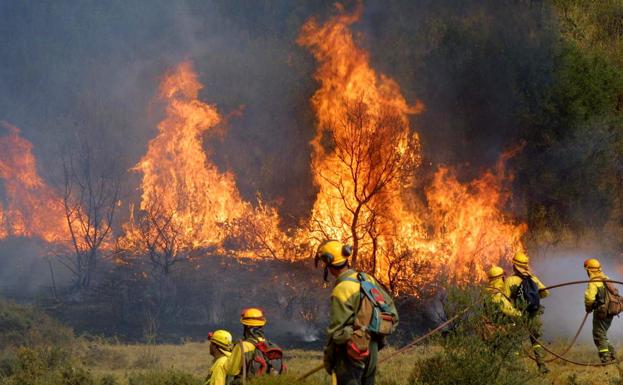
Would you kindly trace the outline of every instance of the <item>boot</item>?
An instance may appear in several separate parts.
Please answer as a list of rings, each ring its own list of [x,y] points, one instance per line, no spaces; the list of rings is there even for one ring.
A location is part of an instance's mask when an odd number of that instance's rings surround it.
[[[611,345],[609,345],[609,350],[610,356],[612,361],[617,361],[617,358],[616,353],[613,346]]]
[[[610,352],[599,352],[599,356],[601,363],[608,363],[612,361],[614,361],[614,357],[612,356]]]
[[[546,374],[550,372],[549,368],[543,363],[538,363],[538,369],[539,373],[544,374]]]
[[[543,348],[538,344],[534,344],[533,346],[533,350],[535,355],[536,361],[538,367],[538,371],[542,374],[546,374],[550,371],[545,364]]]

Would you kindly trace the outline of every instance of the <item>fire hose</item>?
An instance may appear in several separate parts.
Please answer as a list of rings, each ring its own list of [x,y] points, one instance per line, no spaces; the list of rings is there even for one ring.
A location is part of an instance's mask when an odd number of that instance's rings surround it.
[[[562,358],[559,356],[564,356],[573,347],[583,328],[585,324],[589,314],[587,311],[584,316],[582,321],[573,339],[567,346],[562,353],[557,354],[552,352],[549,353],[555,357],[545,360],[546,364]],[[549,351],[537,338],[533,337],[544,349],[549,352]],[[537,360],[534,356],[528,355],[529,358],[535,361]],[[563,360],[564,362],[564,357]]]
[[[586,322],[589,313],[586,313],[574,337],[562,353],[558,354],[548,348],[538,339],[531,334],[532,338],[540,344],[544,350],[554,356],[553,358],[546,360],[546,362],[551,362],[559,359],[566,362],[580,366],[605,366],[617,363],[615,361],[604,363],[596,363],[578,362],[564,357],[573,346],[577,340]],[[421,336],[402,348],[385,357],[379,359],[378,364],[382,363],[390,359],[411,349],[421,342],[442,330],[448,325],[457,319],[473,306],[469,306],[457,314],[441,324],[427,333]],[[579,281],[571,281],[549,286],[539,290],[543,291],[561,287],[592,282],[608,282],[623,285],[623,282],[614,280],[581,280]],[[298,380],[303,380],[324,368],[324,364],[316,367],[302,375]],[[535,357],[529,355],[528,357],[535,360]]]
[[[424,334],[400,349],[378,360],[378,364],[386,361],[415,347],[419,343],[439,332],[457,319],[471,308],[471,306],[469,306],[435,328]],[[324,369],[324,364],[318,366],[307,372],[298,378],[299,381],[305,379],[315,373],[323,369]]]

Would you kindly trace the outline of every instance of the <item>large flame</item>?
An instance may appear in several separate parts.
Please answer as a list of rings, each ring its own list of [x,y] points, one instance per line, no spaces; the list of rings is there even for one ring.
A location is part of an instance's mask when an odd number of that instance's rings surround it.
[[[426,194],[430,210],[430,222],[434,227],[434,249],[438,257],[435,261],[439,270],[443,270],[453,282],[467,282],[471,279],[481,280],[485,278],[485,273],[491,265],[507,261],[518,251],[523,250],[521,239],[528,227],[522,223],[517,224],[503,214],[503,209],[508,205],[511,195],[507,188],[511,178],[507,176],[505,168],[506,156],[502,155],[494,171],[485,172],[481,177],[466,184],[458,181],[453,170],[443,167],[436,172],[431,186],[427,189]]]
[[[404,225],[404,230],[419,232],[417,218],[411,218],[408,223],[399,220],[407,211],[400,193],[409,186],[413,174],[408,175],[420,162],[419,140],[417,134],[410,131],[408,116],[422,111],[422,103],[410,105],[402,95],[396,82],[383,74],[379,75],[371,68],[367,52],[355,45],[349,26],[360,18],[360,6],[354,14],[341,13],[320,26],[313,18],[304,25],[298,43],[310,49],[319,64],[315,77],[321,85],[312,98],[312,104],[317,116],[317,131],[312,143],[312,169],[315,183],[319,190],[311,216],[312,231],[321,238],[326,236],[355,243],[357,252],[368,253],[373,249],[386,252]],[[372,261],[371,270],[376,271],[380,264]]]
[[[141,186],[142,192],[140,207],[142,211],[157,211],[157,216],[166,222],[167,230],[175,233],[175,247],[191,249],[214,247],[223,253],[227,239],[235,238],[233,245],[238,256],[250,257],[259,256],[269,256],[276,257],[281,247],[276,243],[283,237],[278,225],[279,219],[275,209],[266,205],[260,200],[256,208],[241,199],[232,172],[220,172],[204,149],[202,137],[217,127],[222,120],[215,106],[207,104],[198,99],[199,92],[203,87],[199,82],[191,63],[186,60],[167,74],[161,82],[159,96],[166,105],[166,117],[158,126],[158,135],[149,142],[147,153],[133,169],[143,174]],[[133,218],[126,228],[125,245],[133,243],[140,235]]]
[[[312,169],[318,192],[311,216],[309,236],[320,238],[330,237],[354,243],[358,251],[357,265],[378,275],[396,291],[413,289],[443,276],[454,282],[470,282],[483,277],[483,271],[489,264],[498,263],[511,253],[521,248],[521,238],[526,226],[514,224],[502,214],[509,195],[500,192],[505,180],[502,160],[496,172],[489,172],[479,179],[467,184],[461,184],[450,170],[443,168],[438,171],[426,194],[428,207],[416,198],[410,186],[420,159],[419,139],[409,126],[409,117],[423,111],[422,103],[409,104],[403,96],[397,82],[371,68],[368,53],[357,46],[349,28],[361,15],[360,3],[354,13],[348,13],[338,6],[338,14],[320,26],[313,17],[303,27],[298,43],[310,49],[319,64],[315,76],[320,85],[311,101],[317,117],[317,131],[312,143]],[[376,183],[388,174],[388,167],[406,167],[406,176],[398,170],[395,178],[387,178],[386,183]]]
[[[221,119],[215,106],[204,103],[198,99],[198,94],[202,87],[198,80],[190,62],[183,62],[175,70],[168,73],[161,82],[159,96],[166,104],[166,117],[158,126],[158,135],[149,142],[147,152],[133,170],[143,173],[141,187],[142,193],[140,209],[149,210],[156,206],[167,215],[171,215],[174,226],[181,231],[180,236],[189,244],[199,247],[213,246],[221,243],[226,236],[222,224],[230,220],[240,217],[247,208],[238,193],[233,175],[229,172],[220,172],[214,163],[210,161],[203,148],[202,136],[217,125]]]
[[[0,176],[4,189],[4,204],[0,201],[0,238],[13,237],[37,237],[51,243],[64,242],[70,239],[62,198],[38,175],[36,164],[36,160],[32,150],[32,143],[20,136],[20,129],[3,121],[2,126],[8,131],[7,135],[0,137]]]

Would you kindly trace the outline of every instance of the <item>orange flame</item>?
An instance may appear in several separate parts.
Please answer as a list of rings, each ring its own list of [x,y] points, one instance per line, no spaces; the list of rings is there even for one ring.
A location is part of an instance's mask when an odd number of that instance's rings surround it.
[[[220,122],[221,118],[215,106],[204,103],[198,99],[198,94],[202,87],[198,80],[190,62],[183,62],[173,71],[167,74],[161,82],[159,96],[166,104],[166,117],[158,126],[158,135],[149,142],[147,153],[133,169],[143,174],[141,208],[145,210],[157,204],[164,212],[173,214],[172,220],[177,228],[181,229],[181,236],[195,247],[215,246],[225,238],[222,223],[241,216],[247,208],[240,198],[233,176],[230,172],[220,172],[214,163],[210,162],[203,148],[202,135],[212,129]]]
[[[434,227],[436,253],[440,256],[438,269],[443,269],[451,281],[467,283],[470,279],[481,280],[486,278],[485,273],[491,265],[509,260],[518,251],[523,250],[521,238],[528,228],[524,223],[516,224],[504,215],[502,210],[509,202],[510,192],[504,188],[510,178],[505,175],[505,159],[503,155],[498,162],[495,172],[489,171],[467,184],[460,183],[452,170],[442,167],[436,172],[434,179],[426,194],[431,212],[431,222]]]
[[[197,96],[202,87],[190,62],[182,62],[176,69],[168,73],[161,82],[159,96],[166,104],[166,117],[158,126],[158,135],[149,142],[147,153],[133,169],[143,173],[141,210],[151,210],[156,207],[160,215],[170,216],[171,223],[166,227],[176,232],[175,236],[179,238],[176,242],[179,247],[192,249],[210,247],[223,251],[226,239],[235,238],[240,243],[233,246],[240,256],[249,257],[270,255],[275,256],[279,246],[274,243],[283,236],[278,226],[279,219],[275,209],[267,206],[260,201],[257,208],[242,200],[231,172],[220,172],[215,164],[211,162],[203,147],[202,135],[214,132],[221,119],[216,107],[200,101]],[[138,236],[136,227],[131,223],[126,226],[126,241]]]
[[[321,85],[312,98],[312,105],[317,115],[317,131],[312,143],[312,169],[315,183],[319,190],[311,216],[312,230],[319,235],[353,242],[358,250],[365,252],[373,247],[388,247],[393,229],[384,228],[396,223],[396,216],[405,210],[403,202],[397,194],[409,186],[409,177],[403,179],[401,173],[417,166],[420,162],[419,139],[416,133],[410,133],[409,116],[420,112],[424,108],[419,102],[412,106],[407,103],[395,81],[383,74],[379,75],[371,68],[367,52],[356,46],[349,26],[360,18],[361,10],[359,6],[354,14],[340,13],[321,26],[312,18],[303,27],[298,43],[309,48],[320,65],[314,75]]]
[[[37,237],[51,243],[64,242],[70,239],[62,198],[57,195],[52,188],[47,185],[39,175],[36,168],[36,160],[32,150],[32,144],[27,140],[21,137],[19,128],[3,121],[2,126],[8,130],[8,135],[0,137],[0,178],[3,182],[5,197],[5,204],[0,203],[0,238],[13,237]]]
[[[481,178],[466,185],[461,184],[448,169],[439,169],[426,195],[430,208],[418,201],[411,187],[421,156],[418,136],[410,130],[409,117],[423,111],[422,103],[409,104],[402,95],[398,84],[386,75],[378,74],[370,66],[368,53],[356,45],[349,27],[361,17],[361,3],[351,15],[338,6],[338,14],[320,26],[313,17],[303,27],[298,43],[310,49],[319,64],[315,76],[320,85],[311,101],[317,117],[317,132],[311,143],[314,181],[319,190],[312,212],[310,224],[311,236],[319,239],[328,237],[354,243],[359,255],[356,265],[376,274],[397,291],[406,290],[445,275],[455,282],[469,282],[483,277],[482,270],[522,246],[520,239],[525,230],[525,225],[515,225],[504,216],[502,210],[508,199],[500,190],[505,179],[501,162],[497,173],[487,173]],[[396,177],[388,177],[388,167]]]

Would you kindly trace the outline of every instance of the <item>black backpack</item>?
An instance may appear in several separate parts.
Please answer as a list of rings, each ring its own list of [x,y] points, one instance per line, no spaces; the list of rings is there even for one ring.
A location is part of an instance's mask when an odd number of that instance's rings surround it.
[[[518,291],[517,298],[522,301],[526,311],[531,314],[535,313],[539,310],[540,306],[540,300],[539,289],[537,283],[529,276],[523,277],[520,285]]]

